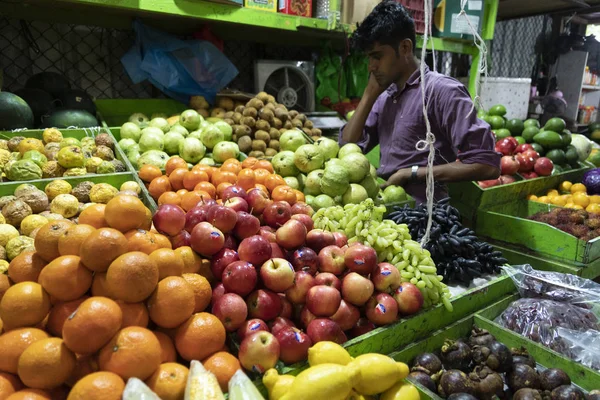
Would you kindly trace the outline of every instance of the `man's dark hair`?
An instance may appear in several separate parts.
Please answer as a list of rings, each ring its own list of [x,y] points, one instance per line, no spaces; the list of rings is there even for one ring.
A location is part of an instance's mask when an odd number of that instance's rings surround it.
[[[414,49],[416,38],[414,21],[405,8],[395,0],[384,0],[373,9],[373,10],[357,27],[351,38],[352,44],[354,48],[362,51],[368,51],[377,43],[384,45],[391,45],[398,53],[398,47],[401,41],[405,39],[411,39]]]

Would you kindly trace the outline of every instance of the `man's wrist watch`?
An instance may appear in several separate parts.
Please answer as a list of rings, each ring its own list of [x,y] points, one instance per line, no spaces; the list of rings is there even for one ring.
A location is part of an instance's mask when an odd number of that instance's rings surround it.
[[[417,165],[413,166],[412,165],[411,172],[411,182],[417,182],[418,178],[417,174],[418,172],[419,166],[415,166]]]

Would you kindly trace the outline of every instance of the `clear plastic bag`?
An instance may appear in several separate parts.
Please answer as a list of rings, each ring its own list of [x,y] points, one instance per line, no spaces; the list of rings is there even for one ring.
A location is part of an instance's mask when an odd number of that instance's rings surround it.
[[[176,37],[146,26],[138,21],[134,21],[133,26],[136,36],[135,44],[121,59],[123,66],[134,83],[140,83],[146,79],[168,96],[185,103],[189,101],[190,96],[196,95],[203,96],[210,102],[214,102],[216,93],[233,80],[238,73],[237,69],[222,52],[210,42],[197,40],[182,40]]]
[[[130,378],[127,383],[122,396],[122,400],[160,400],[160,398],[142,381],[137,378]]]
[[[244,372],[237,370],[228,383],[228,391],[230,400],[264,400],[264,397],[260,393],[256,387]]]
[[[564,328],[558,328],[558,334],[567,344],[572,355],[572,359],[590,368],[600,371],[600,332],[595,330],[591,330],[584,332],[580,332]]]

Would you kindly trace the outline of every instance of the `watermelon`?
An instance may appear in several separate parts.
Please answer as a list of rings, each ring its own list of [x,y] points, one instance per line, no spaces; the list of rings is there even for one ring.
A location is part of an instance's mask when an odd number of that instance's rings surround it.
[[[6,92],[0,92],[0,130],[10,130],[24,128],[34,128],[34,115],[31,108],[24,99],[12,93]]]
[[[54,99],[49,93],[41,89],[27,88],[23,88],[15,91],[15,94],[25,100],[30,107],[33,113],[36,127],[41,123],[41,117],[50,113],[54,107],[53,103]]]
[[[28,88],[40,89],[45,91],[51,94],[53,98],[57,98],[60,94],[69,89],[70,89],[70,84],[66,77],[58,73],[54,72],[41,72],[30,77],[27,81],[25,87]]]
[[[98,122],[95,116],[86,111],[80,110],[58,109],[53,111],[50,115],[42,117],[42,128],[54,127],[59,129],[71,127],[86,128],[99,126]]]
[[[96,108],[95,104],[93,100],[85,91],[78,89],[70,89],[60,94],[57,98],[62,108],[66,109],[79,110],[83,110],[88,112],[93,115],[97,114],[96,113]]]

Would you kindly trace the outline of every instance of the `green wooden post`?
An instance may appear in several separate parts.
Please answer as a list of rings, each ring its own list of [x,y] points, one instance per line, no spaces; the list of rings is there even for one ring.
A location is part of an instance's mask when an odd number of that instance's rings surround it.
[[[494,32],[498,9],[499,0],[486,0],[484,11],[484,20],[482,26],[481,36],[486,42],[486,46],[489,46],[489,40],[493,39]],[[470,71],[468,88],[473,98],[475,97],[477,80],[479,79],[478,65],[481,54],[477,51],[473,58]]]

